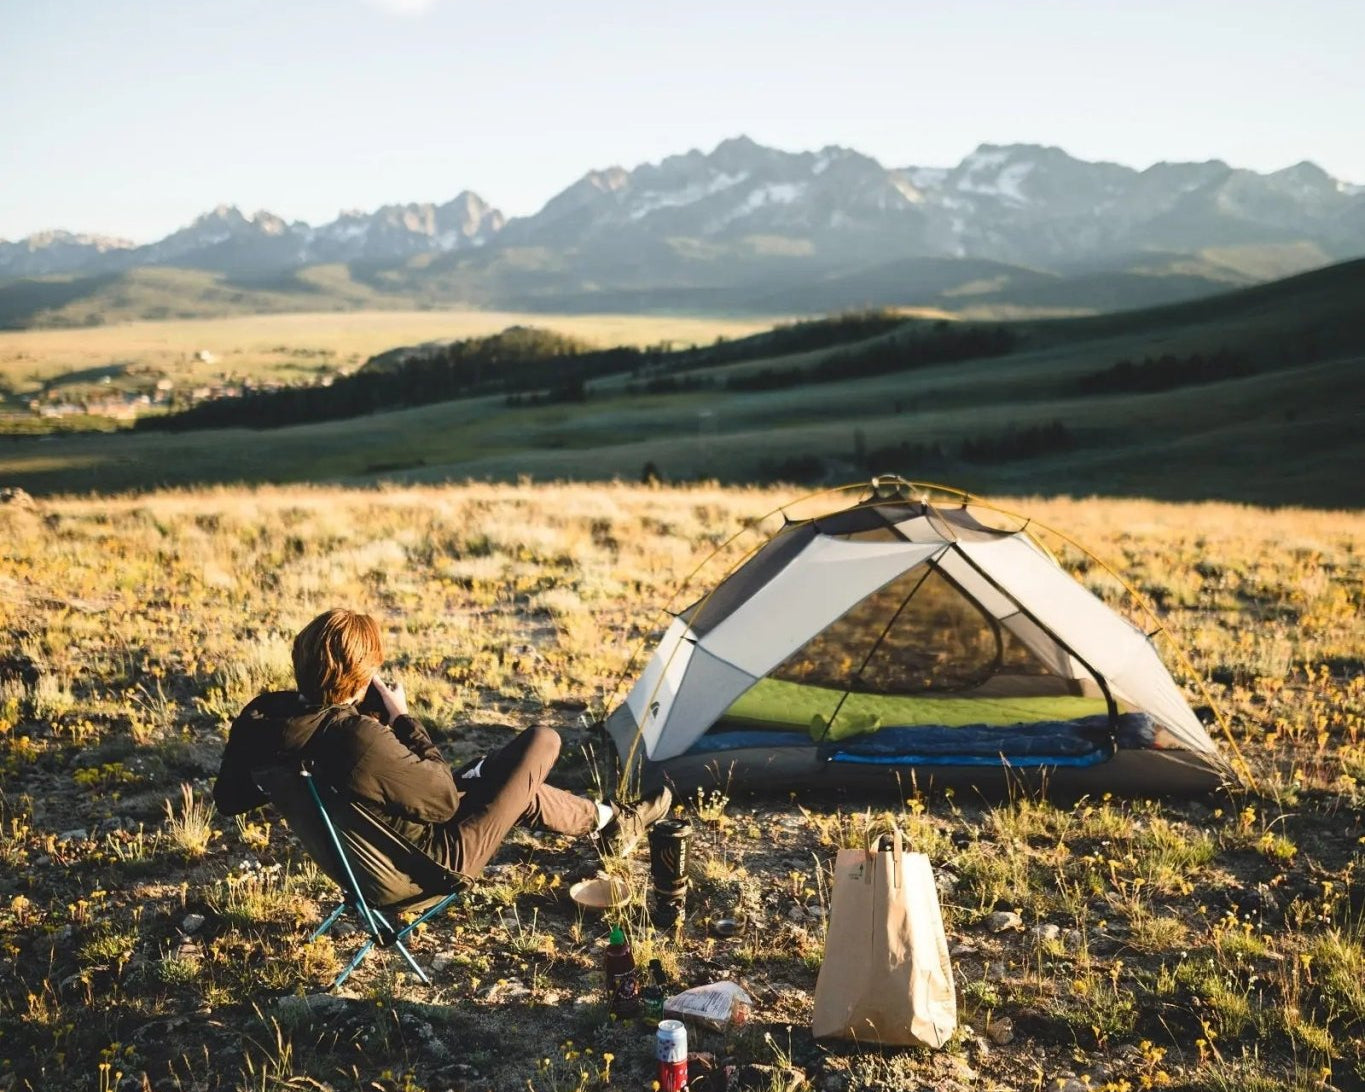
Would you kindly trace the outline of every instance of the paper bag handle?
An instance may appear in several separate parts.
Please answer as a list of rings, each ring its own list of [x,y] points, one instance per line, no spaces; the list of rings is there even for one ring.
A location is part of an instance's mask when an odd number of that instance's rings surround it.
[[[898,890],[902,885],[901,869],[904,852],[903,834],[898,826],[892,826],[889,832],[881,832],[875,835],[875,849],[873,832],[869,830],[866,835],[865,846],[869,866],[874,852],[892,852],[892,885]],[[864,870],[865,882],[871,882],[873,871],[870,867]],[[888,847],[885,843],[889,836],[892,844]]]

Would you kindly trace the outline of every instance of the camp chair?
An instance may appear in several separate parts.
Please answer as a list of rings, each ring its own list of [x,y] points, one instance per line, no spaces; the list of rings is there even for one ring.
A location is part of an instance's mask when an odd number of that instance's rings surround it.
[[[319,868],[343,890],[343,900],[311,935],[310,942],[327,933],[348,908],[356,915],[369,938],[329,988],[341,986],[373,947],[396,948],[424,985],[431,982],[403,942],[410,932],[448,907],[462,891],[466,879],[440,864],[382,822],[364,806],[313,776],[308,763],[267,767],[253,772],[253,779],[284,818],[297,839]],[[421,916],[397,929],[385,914],[417,913]]]

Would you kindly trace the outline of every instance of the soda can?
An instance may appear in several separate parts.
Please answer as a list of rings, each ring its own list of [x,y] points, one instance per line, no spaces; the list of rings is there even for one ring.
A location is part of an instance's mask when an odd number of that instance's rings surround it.
[[[658,1083],[660,1092],[683,1092],[688,1086],[688,1048],[686,1027],[680,1020],[668,1019],[659,1023],[656,1036],[656,1050],[658,1062]]]

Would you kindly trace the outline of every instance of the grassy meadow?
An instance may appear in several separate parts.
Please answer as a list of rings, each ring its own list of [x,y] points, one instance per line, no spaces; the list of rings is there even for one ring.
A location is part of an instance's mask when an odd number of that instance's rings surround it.
[[[559,783],[590,790],[602,749],[578,716],[616,701],[633,654],[663,626],[679,580],[730,534],[791,497],[751,488],[472,484],[457,486],[203,488],[98,498],[55,497],[0,506],[0,1090],[512,1090],[648,1089],[654,1075],[652,1029],[606,1017],[599,973],[608,920],[576,910],[566,889],[604,865],[630,880],[633,902],[618,914],[641,961],[659,957],[677,987],[737,977],[759,1001],[752,1023],[730,1034],[696,1033],[693,1047],[733,1058],[742,1088],[830,1092],[925,1087],[944,1090],[1351,1089],[1365,1087],[1365,560],[1365,514],[1279,507],[1025,498],[1007,503],[1087,544],[1154,603],[1227,718],[1226,749],[1240,754],[1250,784],[1207,800],[1160,802],[1097,797],[1074,804],[903,793],[882,798],[764,799],[733,792],[680,802],[696,828],[688,918],[676,933],[645,928],[646,854],[607,863],[571,839],[516,833],[460,907],[415,940],[434,985],[422,988],[387,954],[372,955],[337,996],[319,992],[360,942],[354,932],[304,943],[333,894],[270,813],[225,821],[208,798],[229,720],[258,690],[288,685],[291,634],[321,609],[343,603],[381,618],[390,668],[421,716],[449,732],[442,749],[457,763],[536,724],[564,735]],[[808,1031],[835,851],[887,820],[898,821],[937,871],[959,994],[960,1032],[943,1052],[816,1046]],[[740,909],[747,926],[728,940],[708,935],[711,915]],[[1059,543],[1062,563],[1084,570],[1082,555]],[[1204,700],[1191,674],[1175,668],[1196,703]],[[1019,914],[994,932],[996,911]]]
[[[670,340],[681,345],[709,343],[718,337],[738,337],[770,327],[772,318],[695,317],[686,315],[540,314],[460,310],[255,314],[216,318],[130,322],[88,327],[0,331],[0,380],[15,395],[29,394],[51,387],[64,390],[99,383],[107,374],[114,385],[141,371],[167,375],[181,387],[208,382],[224,374],[256,380],[298,381],[340,371],[353,371],[373,355],[399,346],[488,335],[516,325],[550,326],[570,336],[601,345],[648,345]],[[201,350],[213,354],[210,363],[196,359]]]

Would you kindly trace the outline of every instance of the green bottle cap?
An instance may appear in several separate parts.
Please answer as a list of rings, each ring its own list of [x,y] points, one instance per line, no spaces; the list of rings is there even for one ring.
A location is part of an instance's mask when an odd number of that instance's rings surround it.
[[[614,946],[625,944],[625,936],[622,928],[618,925],[614,925],[611,929],[609,937],[609,943]]]

